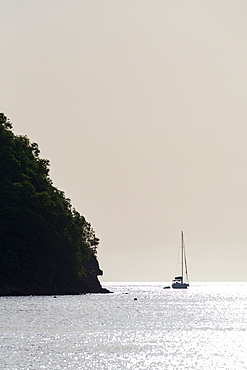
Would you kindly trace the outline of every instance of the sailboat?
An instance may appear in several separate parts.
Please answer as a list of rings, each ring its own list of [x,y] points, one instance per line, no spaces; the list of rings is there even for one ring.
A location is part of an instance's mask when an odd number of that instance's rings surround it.
[[[184,235],[182,230],[181,235],[181,275],[175,277],[172,283],[172,288],[175,289],[187,289],[187,288],[189,285],[188,275],[187,264],[186,256],[185,251]],[[186,278],[185,280],[184,278],[184,274]]]

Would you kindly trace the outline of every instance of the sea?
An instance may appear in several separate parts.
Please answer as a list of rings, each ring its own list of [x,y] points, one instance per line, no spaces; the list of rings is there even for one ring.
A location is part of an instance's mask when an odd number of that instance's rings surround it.
[[[123,369],[154,370],[187,369],[204,370],[223,369],[236,370],[247,369],[247,283],[192,283],[187,290],[164,289],[165,283],[124,283],[105,283],[101,285],[114,293],[108,294],[97,294],[58,296],[42,296],[0,297],[0,369],[12,370],[47,369],[119,370]]]

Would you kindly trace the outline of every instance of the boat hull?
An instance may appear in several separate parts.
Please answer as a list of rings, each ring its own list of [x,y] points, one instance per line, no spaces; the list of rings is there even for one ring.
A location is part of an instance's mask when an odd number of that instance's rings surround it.
[[[186,288],[190,285],[186,283],[174,283],[176,284],[172,284],[172,288],[175,289],[188,289]]]

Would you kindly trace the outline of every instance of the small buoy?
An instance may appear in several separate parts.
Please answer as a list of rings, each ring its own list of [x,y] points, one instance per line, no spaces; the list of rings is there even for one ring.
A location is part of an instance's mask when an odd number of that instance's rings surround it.
[[[137,300],[137,298],[134,298],[134,300]]]
[[[54,296],[54,298],[57,298],[57,296]]]

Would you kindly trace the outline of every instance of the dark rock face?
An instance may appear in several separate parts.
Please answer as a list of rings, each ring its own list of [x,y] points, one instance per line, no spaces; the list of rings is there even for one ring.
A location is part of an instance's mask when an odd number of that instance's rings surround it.
[[[12,296],[35,295],[73,295],[91,293],[111,293],[106,289],[102,287],[97,277],[98,275],[103,275],[103,271],[99,268],[99,264],[96,257],[93,254],[85,266],[86,276],[79,278],[69,277],[64,277],[63,279],[56,277],[46,279],[41,281],[36,281],[25,279],[18,273],[10,278],[8,282],[2,283],[0,282],[0,296]]]
[[[102,276],[104,272],[100,269],[99,264],[97,259],[93,254],[85,266],[86,274],[88,276],[81,277],[78,282],[79,284],[79,289],[88,293],[108,293],[110,292],[106,289],[102,288],[102,287],[97,277],[98,276]]]

